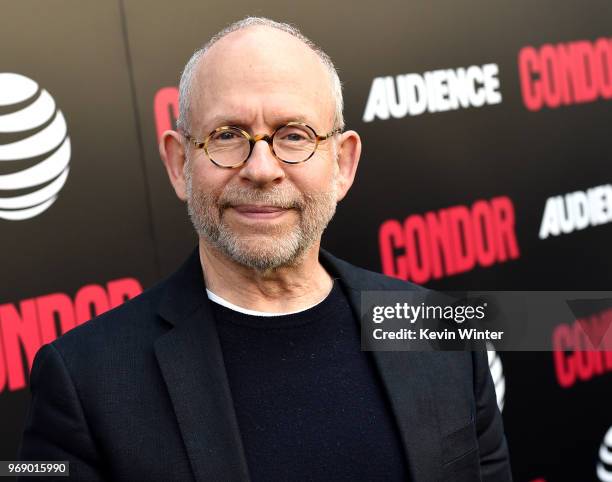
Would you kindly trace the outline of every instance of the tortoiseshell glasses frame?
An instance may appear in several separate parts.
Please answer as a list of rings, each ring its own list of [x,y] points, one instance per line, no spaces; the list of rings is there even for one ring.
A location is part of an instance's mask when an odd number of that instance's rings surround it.
[[[328,139],[334,135],[343,131],[338,128],[324,135],[318,135],[312,127],[305,123],[296,121],[287,123],[278,127],[271,135],[265,134],[260,134],[252,135],[240,127],[234,126],[222,126],[215,129],[202,141],[195,138],[187,132],[182,132],[182,134],[190,143],[196,149],[204,149],[205,153],[212,163],[221,168],[233,169],[242,166],[250,158],[253,149],[256,142],[263,140],[267,142],[272,153],[278,160],[288,164],[297,164],[305,162],[313,156],[320,143]],[[312,149],[304,159],[296,160],[291,160],[283,159],[276,151],[274,145],[275,136],[284,129],[293,126],[304,129],[312,134],[312,140],[313,144],[308,146],[308,150]],[[240,135],[249,142],[249,150],[244,159],[228,165],[219,162],[214,159],[209,151],[209,145],[212,138],[217,135],[224,132],[228,132]]]

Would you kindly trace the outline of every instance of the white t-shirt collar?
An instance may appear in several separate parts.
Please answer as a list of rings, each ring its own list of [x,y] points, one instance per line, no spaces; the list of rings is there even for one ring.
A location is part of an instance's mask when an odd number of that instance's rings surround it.
[[[209,299],[214,302],[225,307],[238,312],[249,315],[270,317],[275,316],[281,316],[294,314],[302,312],[307,310],[316,306],[326,299],[329,294],[324,298],[318,302],[312,305],[302,309],[294,311],[281,313],[259,311],[247,309],[232,303],[225,299],[217,295],[208,289],[205,290]]]

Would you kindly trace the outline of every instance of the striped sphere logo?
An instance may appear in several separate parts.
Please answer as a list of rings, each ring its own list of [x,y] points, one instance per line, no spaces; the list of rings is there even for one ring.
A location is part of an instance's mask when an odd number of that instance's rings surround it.
[[[0,219],[15,221],[30,219],[44,212],[54,203],[68,176],[71,147],[64,116],[49,93],[30,78],[14,73],[0,73]]]
[[[505,378],[501,359],[495,350],[493,345],[487,341],[487,351],[489,367],[495,387],[497,404],[500,412],[503,410],[505,399]]]
[[[598,479],[602,482],[612,482],[612,425],[605,435],[599,451],[599,461],[596,468]]]

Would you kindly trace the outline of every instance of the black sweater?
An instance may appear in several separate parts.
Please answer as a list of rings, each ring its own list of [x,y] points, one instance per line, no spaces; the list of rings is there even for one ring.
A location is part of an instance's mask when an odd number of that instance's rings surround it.
[[[214,312],[236,413],[252,482],[301,481],[383,481],[388,482],[409,480],[406,463],[396,426],[383,388],[375,369],[370,353],[361,351],[358,320],[354,316],[339,284],[335,282],[331,293],[319,304],[299,313],[277,316],[259,316],[244,314],[213,302]]]

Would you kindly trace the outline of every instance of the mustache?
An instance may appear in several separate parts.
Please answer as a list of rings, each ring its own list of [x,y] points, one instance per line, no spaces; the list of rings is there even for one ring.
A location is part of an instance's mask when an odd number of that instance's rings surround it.
[[[246,204],[253,204],[270,206],[281,209],[296,209],[301,210],[304,205],[304,200],[300,194],[294,190],[283,188],[276,188],[261,190],[236,186],[232,186],[225,189],[219,198],[217,204],[220,210],[223,210],[234,206]]]

